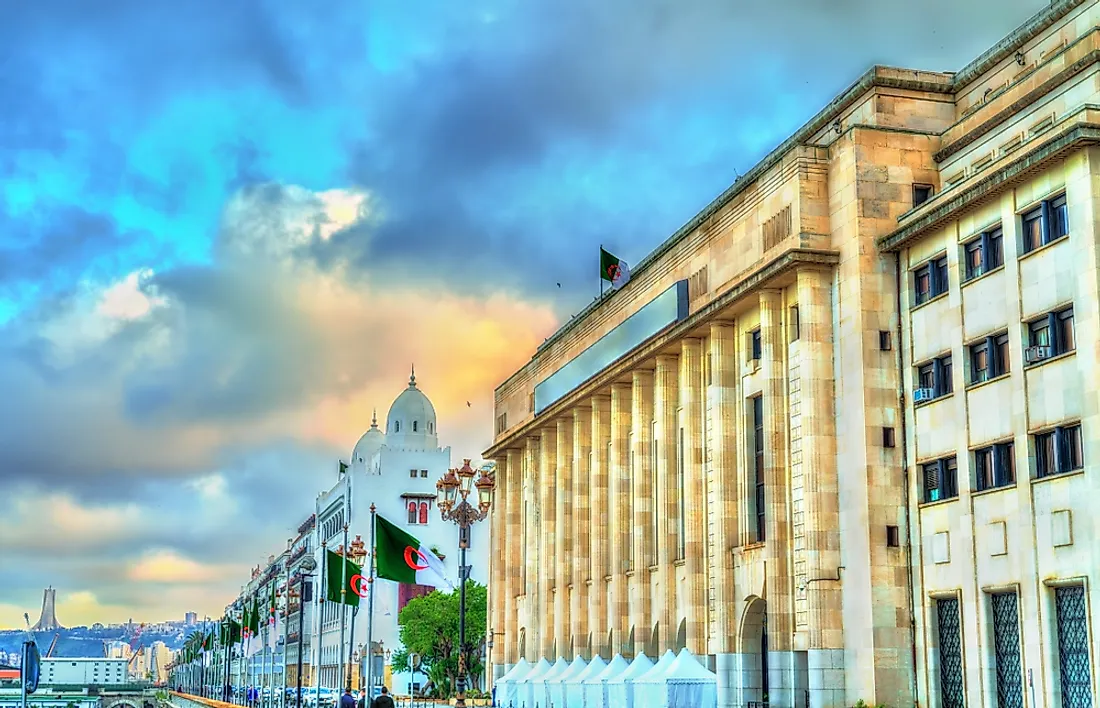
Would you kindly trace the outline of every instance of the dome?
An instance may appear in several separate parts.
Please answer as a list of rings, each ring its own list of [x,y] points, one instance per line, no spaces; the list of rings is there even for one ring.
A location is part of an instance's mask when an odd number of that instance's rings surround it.
[[[385,442],[389,447],[415,449],[434,449],[438,447],[435,409],[429,399],[417,387],[414,369],[410,376],[408,387],[397,397],[388,412],[385,433]]]
[[[362,436],[355,446],[352,453],[351,460],[352,464],[366,464],[371,458],[382,446],[385,442],[385,435],[378,427],[377,423],[376,412],[372,416],[372,422],[370,427],[366,433]]]

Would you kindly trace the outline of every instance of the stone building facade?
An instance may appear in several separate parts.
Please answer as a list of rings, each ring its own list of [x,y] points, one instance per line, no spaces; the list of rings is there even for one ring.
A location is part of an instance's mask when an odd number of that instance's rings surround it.
[[[633,269],[630,282],[572,319],[496,390],[497,432],[487,456],[498,463],[491,578],[491,658],[497,675],[518,660],[689,649],[717,673],[720,707],[767,699],[772,706],[912,705],[1094,705],[1100,644],[1091,609],[1100,599],[1089,581],[1099,570],[1096,460],[1100,458],[1097,380],[1100,349],[1100,257],[1096,240],[1100,193],[1100,1],[1058,0],[957,74],[874,68]]]

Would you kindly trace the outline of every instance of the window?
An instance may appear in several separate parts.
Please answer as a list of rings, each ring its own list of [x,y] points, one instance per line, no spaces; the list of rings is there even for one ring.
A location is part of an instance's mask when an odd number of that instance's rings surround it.
[[[980,237],[973,240],[964,245],[965,259],[965,276],[968,281],[1003,265],[1003,231],[998,227],[989,231],[982,233]]]
[[[914,208],[928,201],[932,196],[933,192],[933,188],[931,185],[919,184],[914,183],[912,186],[913,206]]]
[[[879,331],[879,346],[881,351],[890,351],[892,346],[891,343],[891,334],[888,330]]]
[[[1053,199],[1044,201],[1037,207],[1023,215],[1022,222],[1023,250],[1026,254],[1069,234],[1067,202],[1064,194]]]
[[[883,446],[887,448],[891,448],[895,447],[895,429],[892,427],[883,427],[882,430],[883,442]]]
[[[757,541],[762,542],[766,540],[766,513],[764,455],[764,437],[762,396],[758,395],[752,399],[752,412],[754,431],[753,441],[754,447],[755,504]]]
[[[413,469],[411,470],[410,471],[410,478],[417,478],[418,474],[418,470],[414,469]]]
[[[425,501],[420,503],[419,508],[419,524],[424,525],[428,523],[428,518],[429,506],[428,502]]]
[[[408,517],[407,522],[410,524],[416,524],[418,512],[417,508],[417,504],[414,502],[408,502]]]
[[[951,356],[947,355],[918,366],[917,373],[917,390],[914,397],[914,402],[919,403],[941,397],[953,392],[952,375],[952,365]]]
[[[924,502],[930,502],[940,501],[957,497],[957,465],[955,456],[938,460],[922,465],[924,492]]]
[[[981,491],[1015,484],[1014,453],[1014,447],[1012,442],[1006,442],[975,450],[974,455],[977,491]]]
[[[684,430],[681,426],[679,433],[677,463],[678,505],[678,559],[684,559],[686,555],[686,508],[685,469],[686,463],[684,439]]]
[[[1083,457],[1080,424],[1058,427],[1050,431],[1034,435],[1036,470],[1037,477],[1043,477],[1072,471],[1083,467]]]
[[[656,565],[659,557],[659,547],[658,520],[660,516],[660,507],[659,503],[661,499],[658,470],[658,455],[659,447],[657,434],[658,430],[658,421],[651,421],[651,466],[650,470],[651,476],[650,482],[651,502],[651,531],[652,545],[650,551],[650,565]]]
[[[1075,350],[1074,319],[1072,307],[1056,312],[1052,312],[1040,319],[1031,322],[1028,326],[1028,340],[1029,346],[1025,354],[1025,361],[1030,364],[1036,364],[1049,358],[1070,352]]]
[[[1063,708],[1091,708],[1091,676],[1089,652],[1089,632],[1084,586],[1055,587],[1055,601],[1058,647],[1058,657],[1062,703]]]
[[[793,342],[798,340],[800,337],[800,318],[798,304],[789,307],[789,340]]]
[[[1006,332],[1005,334],[990,336],[974,344],[969,347],[970,359],[970,383],[975,384],[990,380],[1006,374],[1009,370],[1008,361],[1008,336]]]
[[[398,421],[394,421],[393,426],[393,432],[398,433],[396,432],[400,432],[400,422]]]
[[[958,599],[936,599],[940,680],[941,705],[945,708],[965,708],[965,688],[962,665],[961,630],[959,603]]]
[[[414,420],[412,424],[412,432],[417,432],[418,430],[418,421]]]
[[[1018,600],[1016,592],[1007,592],[990,595],[994,642],[997,697],[997,705],[1001,708],[1024,708],[1023,695],[1018,606]]]
[[[428,476],[428,470],[420,470],[420,478],[425,478],[425,480]]]
[[[759,361],[761,358],[761,330],[758,328],[750,333],[750,361]]]
[[[932,260],[917,268],[914,273],[915,304],[919,305],[947,292],[948,288],[948,280],[947,259],[945,255]]]
[[[888,525],[886,528],[886,539],[887,547],[900,547],[899,527],[895,525]]]

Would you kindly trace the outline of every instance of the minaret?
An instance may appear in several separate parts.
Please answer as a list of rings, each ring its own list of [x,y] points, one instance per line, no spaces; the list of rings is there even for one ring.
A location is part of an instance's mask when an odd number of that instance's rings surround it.
[[[44,592],[42,608],[40,618],[36,624],[30,629],[33,631],[50,631],[62,628],[56,617],[56,590],[49,586]]]

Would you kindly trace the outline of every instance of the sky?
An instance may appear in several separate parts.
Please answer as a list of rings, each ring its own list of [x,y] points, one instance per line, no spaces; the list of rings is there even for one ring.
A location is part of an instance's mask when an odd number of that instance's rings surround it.
[[[410,366],[437,409],[441,441],[459,458],[479,456],[492,439],[492,390],[597,293],[599,245],[635,264],[873,64],[956,71],[1047,4],[1042,0],[895,1],[561,0],[269,0],[97,0],[0,2],[0,396],[0,627],[21,627],[24,611],[36,620],[44,586],[57,587],[59,621],[66,625],[175,619],[192,610],[215,617],[235,598],[250,569],[281,550],[378,410],[381,417],[406,384]]]

